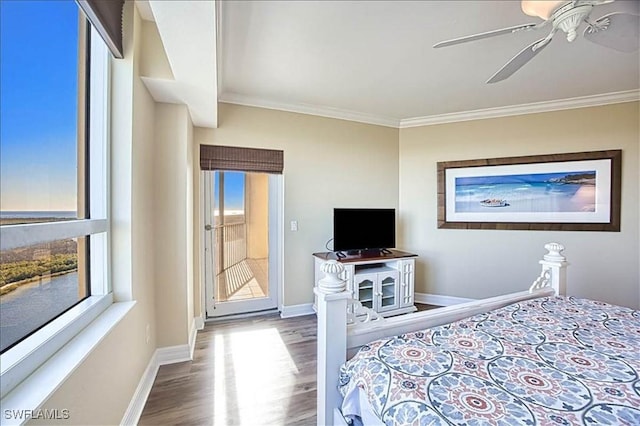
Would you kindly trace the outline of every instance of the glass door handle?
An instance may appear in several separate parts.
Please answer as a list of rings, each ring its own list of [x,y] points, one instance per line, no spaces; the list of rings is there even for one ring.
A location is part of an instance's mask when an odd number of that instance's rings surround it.
[[[211,231],[213,229],[212,225],[208,224],[206,225],[204,226],[206,227],[204,227],[206,231]]]

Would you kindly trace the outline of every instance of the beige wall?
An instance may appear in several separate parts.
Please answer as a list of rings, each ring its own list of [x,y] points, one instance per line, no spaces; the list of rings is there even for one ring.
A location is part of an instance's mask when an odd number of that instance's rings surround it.
[[[154,102],[138,76],[140,45],[138,41],[134,46],[132,37],[127,35],[136,32],[135,40],[139,40],[140,19],[137,13],[133,16],[133,3],[127,3],[125,15],[125,59],[114,62],[112,69],[113,98],[112,103],[112,161],[111,188],[113,199],[111,204],[112,226],[112,281],[116,300],[137,300],[135,306],[45,403],[41,409],[69,409],[71,419],[57,422],[63,424],[94,425],[119,424],[156,346],[155,329],[154,246],[153,225],[154,212],[151,190],[154,180],[154,167],[148,160],[153,155],[154,133]],[[146,326],[150,327],[150,341],[146,342]],[[46,420],[45,424],[52,424],[53,420]]]
[[[334,207],[397,207],[398,193],[398,130],[389,128],[301,114],[226,104],[219,104],[219,129],[196,128],[193,143],[277,149],[284,150],[284,305],[288,306],[313,302],[313,269],[312,252],[325,251],[325,244],[332,236],[332,212]],[[289,231],[290,220],[298,220],[299,232]]]
[[[191,151],[192,174],[191,177],[193,184],[192,193],[193,199],[192,208],[193,232],[192,236],[193,264],[193,294],[192,301],[194,312],[194,317],[204,320],[206,315],[205,301],[204,296],[204,275],[201,269],[202,267],[201,258],[204,252],[204,243],[199,236],[204,228],[203,219],[201,213],[202,206],[200,204],[201,197],[200,186],[199,148],[194,136],[195,132],[195,127],[192,134]]]
[[[400,246],[418,254],[416,292],[472,298],[479,298],[525,289],[539,273],[538,259],[545,253],[542,245],[551,241],[563,243],[570,263],[568,274],[568,293],[637,308],[639,304],[639,136],[639,103],[628,103],[607,106],[405,129],[400,131]],[[444,161],[602,150],[623,149],[621,232],[575,232],[464,230],[436,229],[436,162]]]
[[[192,222],[191,185],[191,163],[189,146],[191,142],[189,136],[192,125],[186,105],[164,104],[156,104],[154,166],[156,170],[154,185],[148,189],[154,192],[155,250],[156,286],[156,319],[158,347],[181,345],[188,343],[188,334],[193,315],[193,304],[189,284],[193,282],[192,267]]]
[[[260,173],[246,173],[245,189],[245,218],[247,233],[247,258],[260,259],[268,258],[268,232],[269,228],[268,224],[269,216],[268,204],[269,200],[269,175]]]
[[[194,128],[188,108],[184,107],[186,115],[186,138],[185,142],[186,156],[186,163],[185,184],[184,188],[186,200],[184,208],[184,212],[186,224],[184,239],[186,254],[186,261],[185,280],[183,284],[186,288],[187,295],[186,299],[187,309],[187,315],[185,319],[189,327],[189,332],[188,339],[192,337],[192,329],[195,325],[194,320],[194,315],[196,311],[194,300],[195,272],[195,257],[199,252],[194,250],[194,235],[200,228],[195,226],[194,215],[194,204],[196,197],[194,195],[194,168],[199,168],[199,165],[193,161],[194,151],[193,140]],[[192,342],[188,340],[190,345]]]

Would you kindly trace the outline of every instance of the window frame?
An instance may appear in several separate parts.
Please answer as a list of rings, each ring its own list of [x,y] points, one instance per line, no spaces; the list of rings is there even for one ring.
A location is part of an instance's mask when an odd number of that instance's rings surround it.
[[[0,226],[0,249],[3,250],[69,238],[88,237],[89,256],[88,273],[91,294],[0,355],[0,398],[11,405],[6,397],[33,373],[41,367],[55,354],[67,345],[114,303],[110,280],[110,231],[109,208],[110,192],[109,188],[110,116],[110,55],[107,47],[95,29],[78,10],[87,25],[86,41],[83,52],[78,52],[78,57],[85,59],[87,87],[84,94],[84,142],[79,135],[79,142],[84,144],[86,162],[84,170],[84,183],[85,209],[77,213],[88,218],[66,221]],[[79,181],[78,192],[82,188]],[[56,390],[57,384],[50,391]],[[73,368],[69,366],[69,374]]]

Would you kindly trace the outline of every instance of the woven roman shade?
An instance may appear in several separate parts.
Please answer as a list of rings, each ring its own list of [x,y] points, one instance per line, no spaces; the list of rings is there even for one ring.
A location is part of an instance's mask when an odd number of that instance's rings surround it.
[[[210,145],[200,145],[200,164],[201,170],[228,170],[250,172],[257,172],[277,174],[282,174],[283,170],[283,151],[279,150],[275,150],[222,146]]]
[[[121,59],[123,58],[122,16],[123,10],[124,0],[77,0],[78,4],[85,14],[87,18],[96,29],[103,39],[114,57]]]

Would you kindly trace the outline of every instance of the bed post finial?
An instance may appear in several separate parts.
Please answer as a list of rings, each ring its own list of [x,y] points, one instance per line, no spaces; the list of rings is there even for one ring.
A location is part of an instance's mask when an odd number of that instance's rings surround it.
[[[559,262],[566,261],[566,259],[561,253],[566,248],[562,244],[558,243],[550,242],[552,243],[548,243],[544,246],[548,253],[544,255],[544,260],[550,261],[554,261]]]
[[[545,249],[548,251],[539,262],[542,266],[542,271],[540,275],[530,287],[530,292],[548,287],[552,287],[557,295],[566,295],[566,269],[568,264],[565,257],[561,252],[566,248],[561,244],[552,242],[545,245]]]
[[[314,291],[317,296],[317,322],[318,326],[317,341],[317,426],[333,424],[333,408],[340,406],[341,397],[337,388],[340,366],[346,361],[347,321],[347,302],[351,297],[351,293],[346,290],[346,281],[338,276],[345,270],[344,265],[334,260],[330,260],[322,264],[321,269],[325,274],[324,278],[320,279]]]
[[[335,260],[329,260],[321,265],[321,270],[326,276],[318,281],[318,288],[325,293],[338,293],[346,290],[346,281],[338,277],[345,269],[343,265]]]

